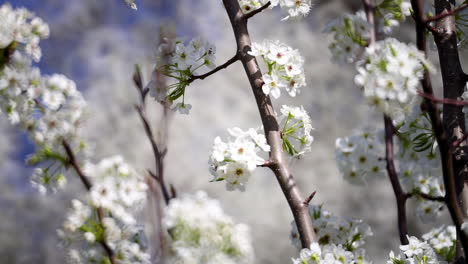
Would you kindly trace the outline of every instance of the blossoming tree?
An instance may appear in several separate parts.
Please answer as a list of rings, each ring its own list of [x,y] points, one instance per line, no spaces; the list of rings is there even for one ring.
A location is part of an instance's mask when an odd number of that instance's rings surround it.
[[[292,263],[370,263],[364,248],[366,238],[372,235],[371,227],[359,219],[340,219],[313,201],[314,193],[305,195],[291,173],[288,163],[313,151],[313,125],[303,106],[285,105],[275,109],[273,102],[281,96],[297,97],[306,85],[305,76],[307,62],[297,50],[273,38],[252,44],[247,22],[264,11],[278,6],[285,14],[283,23],[308,15],[312,5],[311,0],[221,0],[230,21],[237,46],[231,59],[216,67],[216,46],[200,38],[184,41],[172,38],[162,39],[158,51],[158,60],[149,82],[145,84],[138,66],[133,77],[141,101],[136,107],[154,154],[155,170],[144,171],[134,168],[117,155],[96,162],[89,144],[81,134],[81,124],[87,120],[86,102],[73,81],[61,74],[43,75],[34,64],[41,59],[40,40],[49,36],[49,27],[43,20],[27,10],[4,4],[0,8],[0,108],[3,116],[28,135],[36,148],[25,163],[36,168],[30,180],[40,193],[47,194],[62,191],[69,177],[78,177],[87,191],[86,195],[73,200],[62,227],[57,231],[69,263],[255,263],[254,254],[248,226],[237,222],[223,211],[219,202],[201,191],[176,195],[175,189],[167,184],[163,171],[165,149],[155,138],[155,134],[146,114],[146,106],[149,98],[180,114],[188,114],[193,106],[185,101],[185,93],[190,91],[191,83],[205,79],[237,62],[242,63],[262,119],[256,128],[228,128],[226,134],[215,138],[208,162],[213,184],[225,183],[227,191],[247,191],[249,179],[256,170],[269,169],[275,175],[292,215],[291,241],[300,251],[297,256],[292,256]],[[370,178],[387,177],[393,189],[397,205],[398,231],[401,244],[399,253],[389,252],[388,263],[464,263],[468,252],[467,191],[464,184],[467,170],[465,115],[467,75],[462,70],[458,50],[465,38],[467,1],[436,0],[432,3],[421,0],[362,0],[362,9],[354,14],[344,14],[328,24],[324,31],[331,36],[331,59],[338,64],[350,64],[356,67],[354,82],[361,90],[366,103],[382,114],[383,130],[376,126],[336,140],[336,163],[345,180],[351,184],[362,185]],[[148,190],[162,192],[163,211],[159,252],[156,258],[149,255],[147,239],[136,214],[144,208]],[[406,203],[411,198],[418,203],[416,214],[424,223],[437,223],[441,208],[447,207],[453,224],[436,226],[418,239],[408,227]],[[444,97],[435,97],[429,74],[438,70],[427,57],[428,34],[437,45]],[[414,22],[417,44],[408,44],[391,37],[392,31],[408,16]],[[129,6],[137,11],[137,2],[125,0]]]

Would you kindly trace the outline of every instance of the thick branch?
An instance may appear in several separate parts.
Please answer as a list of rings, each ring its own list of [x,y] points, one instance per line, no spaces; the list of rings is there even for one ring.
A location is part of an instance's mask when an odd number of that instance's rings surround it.
[[[90,191],[92,187],[92,185],[88,178],[84,173],[78,163],[75,156],[73,151],[67,141],[63,140],[62,144],[67,154],[69,163],[73,168],[78,175],[80,179],[83,183],[88,191]],[[115,264],[119,263],[116,260],[114,251],[112,250],[108,244],[105,240],[105,239],[99,242],[105,251],[110,260],[111,264]],[[96,208],[99,222],[102,224],[103,218],[104,218],[104,214],[102,208]]]
[[[435,21],[435,26],[439,33],[434,35],[434,39],[437,45],[439,56],[443,85],[443,96],[445,100],[456,100],[461,97],[464,92],[466,83],[465,76],[461,64],[458,51],[458,42],[457,38],[455,16],[448,14],[453,12],[451,5],[448,1],[437,0],[435,3],[436,15],[444,17]],[[461,105],[443,104],[443,125],[447,135],[447,140],[450,145],[461,138],[465,132],[465,117]],[[467,175],[465,171],[466,167],[465,157],[468,150],[465,146],[457,149],[457,152],[453,154],[454,166],[454,171],[456,179],[457,194],[460,198],[463,188],[463,183],[464,179]]]
[[[303,248],[309,247],[312,242],[316,241],[316,237],[310,215],[308,206],[304,203],[305,199],[303,195],[300,191],[292,175],[289,170],[285,154],[282,149],[282,140],[280,135],[280,131],[276,115],[269,97],[263,93],[262,88],[263,83],[262,78],[262,74],[260,70],[256,58],[247,53],[251,48],[251,42],[247,26],[247,20],[242,11],[237,0],[223,0],[224,5],[229,16],[236,40],[237,44],[238,52],[251,86],[257,103],[268,144],[271,146],[270,159],[271,165],[269,166],[274,173],[288,202],[296,223]]]
[[[232,64],[239,60],[239,55],[236,53],[233,57],[223,64],[218,66],[214,69],[204,74],[200,75],[194,75],[187,81],[190,83],[198,79],[200,79],[202,80],[214,74],[223,69],[225,69],[231,65]]]
[[[453,158],[450,152],[450,146],[447,139],[447,136],[442,125],[439,112],[435,105],[431,100],[425,99],[424,101],[425,107],[430,117],[441,155],[442,167],[445,188],[446,190],[445,199],[452,219],[456,227],[458,236],[465,252],[468,252],[468,240],[466,235],[460,228],[464,220],[463,212],[460,206],[455,177]],[[412,6],[415,14],[417,41],[417,47],[427,55],[425,23],[423,4],[421,0],[411,0]],[[429,72],[426,70],[424,74],[424,78],[421,83],[425,94],[432,96],[434,95],[430,79]]]

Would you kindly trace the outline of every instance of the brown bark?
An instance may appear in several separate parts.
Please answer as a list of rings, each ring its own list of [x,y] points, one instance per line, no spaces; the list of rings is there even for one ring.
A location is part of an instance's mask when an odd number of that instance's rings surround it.
[[[234,33],[236,40],[239,57],[243,65],[248,78],[256,100],[267,140],[271,148],[269,167],[274,173],[291,209],[293,215],[298,229],[303,248],[309,247],[312,242],[316,241],[316,237],[306,200],[297,185],[294,178],[289,170],[285,154],[282,149],[282,140],[280,134],[280,130],[274,110],[269,96],[265,95],[262,90],[263,81],[261,72],[256,59],[247,53],[251,48],[251,42],[247,26],[248,19],[243,13],[237,0],[223,0],[224,5],[228,14]]]

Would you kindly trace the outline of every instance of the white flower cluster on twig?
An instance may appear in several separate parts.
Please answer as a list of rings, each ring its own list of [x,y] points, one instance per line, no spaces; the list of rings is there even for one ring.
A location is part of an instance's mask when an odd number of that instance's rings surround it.
[[[282,89],[285,89],[291,97],[295,97],[300,92],[300,88],[305,86],[306,84],[304,69],[304,60],[298,51],[278,41],[265,40],[261,43],[252,43],[252,50],[248,53],[253,56],[261,56],[267,67],[268,71],[263,76],[264,83],[262,87],[264,94],[270,94],[276,99],[280,97]]]
[[[68,214],[62,229],[58,230],[58,234],[66,246],[70,247],[69,255],[75,259],[70,263],[90,263],[94,261],[106,263],[108,255],[100,246],[92,247],[98,242],[105,242],[114,251],[119,263],[134,264],[150,264],[150,255],[144,252],[145,246],[141,227],[137,225],[134,214],[145,205],[147,185],[142,177],[119,156],[102,159],[98,164],[87,164],[84,170],[93,184],[84,203],[78,200],[72,200],[72,208]],[[87,247],[93,249],[89,252],[75,249],[80,243]],[[98,210],[96,215],[96,207]]]
[[[269,2],[271,3],[269,8],[273,8],[277,6],[284,10],[288,15],[281,20],[287,20],[290,18],[294,18],[303,17],[308,15],[311,9],[312,5],[312,0],[239,0],[239,4],[243,12],[247,14],[263,6]]]
[[[220,137],[215,137],[213,148],[209,160],[210,172],[215,177],[212,181],[225,181],[227,190],[233,190],[237,189],[244,191],[252,172],[259,166],[264,164],[265,160],[259,154],[270,152],[270,147],[266,142],[265,136],[259,132],[260,129],[249,128],[246,132],[239,128],[233,128],[228,130],[230,136],[225,143]]]
[[[367,102],[390,116],[395,112],[411,103],[412,99],[417,95],[417,88],[423,76],[425,68],[431,68],[430,63],[426,60],[425,55],[414,46],[406,44],[392,38],[388,38],[382,41],[379,41],[366,48],[361,60],[357,64],[358,73],[355,78],[355,83],[363,89],[364,96]]]
[[[200,191],[192,195],[190,194],[184,194],[180,197],[171,200],[163,218],[163,225],[168,231],[171,242],[170,255],[169,263],[194,263],[217,264],[221,263],[226,264],[248,264],[253,263],[253,251],[249,228],[246,225],[235,223],[233,219],[224,213],[218,201],[208,197],[206,193]]]

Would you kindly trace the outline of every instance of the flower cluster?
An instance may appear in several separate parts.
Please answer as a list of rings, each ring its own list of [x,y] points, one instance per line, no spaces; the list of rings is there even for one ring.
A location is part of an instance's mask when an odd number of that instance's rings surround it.
[[[323,206],[309,205],[309,212],[314,223],[314,228],[316,231],[318,241],[320,245],[338,245],[347,251],[356,252],[360,252],[362,247],[365,243],[366,238],[373,235],[372,231],[369,225],[368,225],[359,219],[339,219],[335,216],[321,207]],[[293,220],[292,225],[291,239],[294,245],[300,248],[300,243],[299,236],[295,222]]]
[[[253,263],[253,250],[250,235],[250,231],[246,225],[235,223],[232,218],[226,215],[223,211],[218,201],[209,198],[206,193],[200,191],[193,195],[185,194],[178,198],[172,199],[169,204],[163,218],[163,225],[168,231],[171,242],[170,260],[169,263],[198,263],[215,264]]]
[[[411,15],[411,4],[409,0],[385,0],[377,6],[376,10],[377,18],[378,16],[377,23],[377,27],[378,31],[384,34],[390,34],[395,27],[399,26],[400,22],[405,20],[406,17]]]
[[[233,190],[237,189],[244,191],[251,172],[255,170],[257,166],[264,164],[265,161],[259,154],[263,152],[270,152],[270,146],[266,143],[266,139],[264,135],[257,132],[261,129],[256,129],[250,128],[249,130],[245,131],[239,128],[228,129],[228,131],[230,136],[226,142],[222,141],[220,137],[215,138],[213,147],[209,160],[210,172],[215,177],[212,181],[226,181],[226,188],[229,190]]]
[[[125,3],[131,8],[135,10],[137,10],[137,6],[135,2],[135,0],[125,0]]]
[[[359,263],[364,264],[371,263],[366,261],[362,251],[352,252],[345,249],[340,245],[329,244],[322,247],[317,243],[312,243],[309,248],[305,248],[300,251],[299,258],[295,259],[291,259],[293,264],[330,264],[334,263],[349,264]]]
[[[263,79],[264,83],[262,87],[263,91],[267,95],[271,93],[272,96],[277,99],[281,93],[281,89],[285,89],[291,97],[295,97],[300,92],[300,88],[306,85],[305,76],[303,67],[304,63],[303,57],[299,54],[298,50],[293,49],[278,41],[264,40],[263,43],[252,43],[252,50],[248,53],[253,56],[262,56],[263,60],[268,68],[268,72],[263,75]]]
[[[107,263],[108,254],[96,243],[105,243],[114,251],[119,263],[138,264],[150,263],[150,255],[144,252],[144,238],[141,227],[137,226],[132,213],[145,204],[147,184],[129,165],[124,162],[120,156],[104,159],[97,164],[86,164],[84,171],[92,182],[92,186],[85,203],[73,199],[72,209],[68,214],[62,229],[58,230],[58,234],[67,246],[78,244],[91,249],[86,251],[70,248],[69,257],[70,263]]]
[[[353,14],[346,14],[333,20],[325,27],[324,32],[333,34],[333,39],[329,45],[329,49],[332,54],[332,61],[339,64],[352,63],[359,59],[365,47],[369,44],[371,27],[367,20],[365,13],[361,10]],[[376,6],[375,11],[378,32],[385,34],[391,33],[392,29],[399,25],[400,21],[404,21],[405,17],[410,15],[410,9],[411,5],[408,0],[384,0],[382,3]]]
[[[413,98],[417,93],[417,87],[426,67],[430,67],[429,62],[425,59],[425,55],[414,46],[402,43],[392,38],[388,38],[382,41],[379,41],[366,48],[362,58],[357,64],[358,73],[355,78],[355,83],[362,88],[366,99],[370,104],[375,106],[385,113],[390,115],[399,109],[410,103]]]
[[[283,105],[280,110],[281,115],[279,117],[280,122],[280,126],[282,129],[283,149],[292,156],[297,157],[301,157],[303,154],[312,151],[310,146],[314,138],[310,134],[311,130],[313,129],[310,118],[308,114],[303,107],[295,107]]]
[[[14,49],[19,44],[20,44],[25,53],[32,57],[37,62],[41,56],[41,50],[39,46],[40,39],[47,38],[49,35],[49,27],[42,19],[36,16],[24,8],[14,9],[8,4],[5,4],[0,7],[0,32],[2,33],[0,36],[0,65],[8,59],[4,57],[8,54],[8,49]]]
[[[356,61],[362,53],[370,38],[370,25],[367,21],[364,11],[359,11],[354,14],[346,14],[331,21],[324,30],[325,33],[333,33],[333,39],[329,46],[329,49],[332,54],[332,61],[339,64],[352,63]]]
[[[408,237],[409,243],[408,245],[401,245],[400,248],[401,252],[399,255],[395,255],[393,251],[390,253],[389,258],[390,258],[387,262],[387,264],[401,264],[405,263],[424,264],[438,264],[439,261],[435,252],[427,242],[422,241],[415,237]]]
[[[439,257],[448,262],[450,262],[454,260],[456,249],[456,230],[455,226],[446,226],[444,225],[440,227],[432,229],[431,231],[423,235],[422,237],[435,251]]]
[[[271,1],[270,9],[271,8],[278,6],[282,9],[287,12],[287,16],[282,20],[286,20],[292,18],[303,16],[307,16],[309,14],[312,5],[311,0],[238,0],[240,6],[244,13],[249,13],[261,7]]]
[[[113,216],[126,224],[133,224],[136,222],[131,212],[135,209],[142,208],[146,199],[146,194],[147,186],[143,177],[138,174],[135,170],[125,163],[121,156],[116,156],[102,160],[97,164],[87,163],[84,168],[84,173],[93,181],[93,185],[89,193],[89,202],[95,207],[100,207],[111,212]]]
[[[335,145],[335,157],[337,165],[345,180],[352,184],[360,185],[365,184],[367,178],[384,175],[385,171],[385,161],[382,159],[384,155],[384,151],[382,148],[382,133],[377,133],[370,131],[365,131],[358,134],[343,138],[337,138]]]
[[[180,41],[173,42],[169,41],[160,45],[159,50],[159,56],[168,58],[167,62],[163,59],[163,65],[156,68],[155,72],[160,72],[175,81],[166,87],[160,87],[155,76],[147,86],[151,95],[155,97],[158,102],[171,104],[182,96],[182,101],[176,104],[173,110],[177,110],[183,114],[188,114],[191,108],[191,104],[185,104],[185,88],[193,81],[192,77],[201,69],[205,68],[212,69],[215,67],[214,60],[215,62],[216,47],[200,38],[194,38],[186,44]]]
[[[396,160],[400,171],[399,176],[405,190],[417,197],[418,206],[416,213],[423,222],[433,222],[440,213],[445,203],[442,202],[427,200],[417,196],[422,194],[434,197],[443,197],[445,193],[439,156],[439,152],[430,120],[426,112],[421,112],[419,105],[417,103],[413,108],[412,112],[399,124],[397,124],[397,139],[395,142],[397,147]]]
[[[49,27],[39,18],[35,17],[25,9],[13,9],[8,5],[3,5],[0,9],[0,20],[4,20],[1,26],[2,34],[0,43],[0,111],[7,116],[11,123],[23,129],[35,144],[35,153],[29,156],[28,161],[30,165],[42,164],[44,168],[37,168],[34,172],[32,179],[33,186],[37,187],[41,193],[52,192],[64,186],[66,179],[63,173],[66,160],[62,144],[65,140],[77,152],[84,149],[85,145],[79,136],[81,122],[84,117],[84,111],[86,104],[81,94],[77,89],[74,82],[59,74],[54,74],[50,76],[42,76],[39,69],[32,65],[32,59],[39,60],[41,53],[39,46],[40,39],[49,36]],[[5,25],[9,29],[2,29]]]

